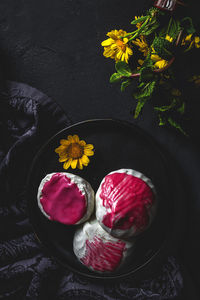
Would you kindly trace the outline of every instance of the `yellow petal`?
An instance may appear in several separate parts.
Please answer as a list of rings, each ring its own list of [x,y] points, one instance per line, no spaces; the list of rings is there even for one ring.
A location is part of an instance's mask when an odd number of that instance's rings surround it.
[[[127,49],[127,53],[130,55],[134,54],[133,53],[132,49],[128,47]]]
[[[125,60],[127,64],[128,62],[129,56],[127,52],[125,54]]]
[[[60,142],[60,144],[64,146],[67,146],[71,143],[69,141],[65,139],[61,139]]]
[[[66,147],[65,145],[61,145],[60,144],[59,149],[63,151],[64,149],[65,151]]]
[[[117,46],[114,42],[110,47],[110,49],[115,50],[113,51],[117,50]]]
[[[59,158],[59,162],[64,162],[69,158],[66,156],[61,157]]]
[[[63,164],[63,168],[66,169],[68,169],[70,166],[72,161],[71,157],[68,161]]]
[[[132,43],[136,45],[139,45],[139,40],[137,39],[134,41],[133,39]]]
[[[196,48],[200,48],[200,37],[196,36],[194,39],[195,45]]]
[[[144,60],[140,59],[138,59],[138,62],[141,66],[144,62]]]
[[[74,142],[72,135],[68,135],[68,139],[70,142]]]
[[[160,61],[161,59],[161,57],[160,56],[156,54],[152,54],[151,57],[152,60],[155,61]]]
[[[88,156],[93,156],[94,155],[94,151],[86,149],[84,149],[84,154]]]
[[[75,169],[77,165],[78,161],[78,159],[74,159],[73,161],[72,159],[71,165],[72,169]]]
[[[119,51],[116,56],[116,58],[120,60],[123,53],[122,51]]]
[[[82,140],[78,143],[82,146],[86,146],[86,142],[83,140]]]
[[[78,135],[73,135],[73,140],[77,143],[79,143],[79,139]]]
[[[109,46],[112,44],[113,44],[114,40],[113,42],[113,39],[110,38],[105,40],[100,44],[104,47]]]
[[[104,47],[104,51],[103,55],[106,56],[110,56],[117,50],[113,50],[112,47],[107,48],[109,47],[105,48]]]
[[[83,165],[87,166],[90,161],[88,157],[84,154],[81,159]]]
[[[185,41],[191,41],[191,38],[193,34],[190,34],[185,37]]]
[[[123,53],[121,59],[121,61],[125,61],[125,53]]]
[[[56,151],[54,152],[59,153],[65,150],[66,148],[66,147],[62,145],[58,147],[54,150]]]
[[[107,33],[107,36],[111,37],[110,38],[115,40],[116,38],[117,40],[117,37],[115,33],[117,31],[113,30],[112,31]]]
[[[163,60],[158,61],[155,63],[155,67],[159,68],[160,69],[166,67],[168,63],[166,60],[162,59]]]
[[[83,169],[83,165],[81,159],[79,159],[78,162],[78,168],[82,170]]]
[[[60,151],[59,147],[54,150],[57,154],[58,153],[60,152]]]
[[[128,38],[123,38],[123,41],[125,44],[129,41]]]
[[[174,41],[173,40],[173,38],[167,34],[165,38],[167,40],[170,42]]]
[[[108,58],[113,56],[113,53],[109,52],[111,53],[103,54],[106,58]]]
[[[90,150],[94,149],[94,146],[92,144],[88,144],[84,146],[84,149],[90,149]]]

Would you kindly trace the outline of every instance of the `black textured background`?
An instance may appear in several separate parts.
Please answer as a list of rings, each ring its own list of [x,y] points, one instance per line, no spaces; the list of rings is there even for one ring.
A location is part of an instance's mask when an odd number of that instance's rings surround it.
[[[134,102],[129,89],[122,95],[118,86],[109,84],[109,77],[114,68],[113,61],[105,59],[102,55],[103,50],[100,44],[105,38],[105,34],[112,29],[130,30],[129,23],[135,15],[141,14],[143,10],[151,5],[152,1],[148,0],[50,0],[0,0],[0,55],[1,63],[0,70],[2,77],[1,82],[2,86],[5,79],[27,83],[41,90],[60,104],[73,122],[94,118],[112,118],[123,119],[137,124],[148,132],[175,157],[185,177],[186,187],[188,191],[188,217],[186,221],[186,231],[184,241],[181,247],[182,258],[185,262],[194,281],[200,284],[200,262],[199,258],[200,248],[197,242],[199,238],[200,214],[200,202],[199,179],[200,162],[198,141],[200,137],[199,128],[200,95],[195,91],[190,98],[192,119],[187,122],[186,126],[191,138],[186,138],[169,128],[160,128],[155,125],[155,118],[151,114],[152,110],[151,103],[146,105],[142,119],[134,121],[131,113],[134,107]],[[190,6],[187,10],[188,14],[192,14],[198,26],[199,19],[198,0],[190,1]],[[187,66],[199,66],[199,55],[192,57]],[[186,63],[181,63],[182,72],[187,72]]]
[[[113,61],[103,58],[103,49],[100,45],[101,41],[105,39],[105,34],[114,28],[128,30],[132,28],[130,21],[150,6],[153,1],[149,0],[108,0],[58,0],[17,0],[0,0],[0,44],[3,75],[8,79],[27,83],[39,89],[62,105],[74,121],[103,117],[111,117],[133,121],[131,111],[134,106],[134,100],[129,89],[123,95],[119,91],[119,86],[109,84],[109,77],[114,71]],[[198,20],[198,14],[194,8],[193,16]]]

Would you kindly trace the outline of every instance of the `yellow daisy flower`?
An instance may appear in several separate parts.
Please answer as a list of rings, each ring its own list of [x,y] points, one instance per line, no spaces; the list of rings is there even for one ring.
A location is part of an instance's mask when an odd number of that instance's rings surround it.
[[[168,62],[167,60],[163,59],[158,55],[156,53],[154,48],[152,48],[152,50],[151,59],[155,62],[154,67],[159,69],[163,68],[167,66]]]
[[[191,42],[191,39],[193,34],[190,34],[188,35],[184,38],[183,39],[181,45],[185,45],[186,43]]]
[[[133,43],[134,44],[139,47],[139,51],[143,53],[144,56],[147,56],[149,49],[145,36],[141,35],[139,39],[138,37],[137,39],[132,41]]]
[[[101,44],[104,48],[104,52],[103,55],[108,58],[109,57],[113,59],[115,59],[116,62],[121,61],[126,61],[124,62],[128,63],[129,58],[133,53],[131,48],[129,47],[128,42],[128,38],[123,38],[127,33],[126,31],[120,30],[111,30],[113,31],[107,33],[108,39],[104,40]]]
[[[169,62],[163,59],[162,59],[158,61],[154,64],[155,68],[161,69],[167,66],[168,63]]]
[[[167,40],[170,42],[174,41],[173,40],[173,38],[167,34],[165,38]]]
[[[94,151],[93,150],[94,146],[91,144],[86,144],[85,140],[80,140],[78,136],[79,135],[68,135],[67,139],[61,139],[60,142],[61,145],[57,148],[55,150],[56,154],[57,152],[59,156],[59,162],[64,162],[63,167],[64,169],[68,169],[71,166],[72,169],[75,169],[77,166],[79,169],[83,169],[83,166],[87,166],[88,165],[90,161],[88,157],[88,156],[92,156],[94,155]]]
[[[196,48],[200,48],[200,37],[199,36],[195,36],[194,40],[195,46]]]
[[[192,48],[193,44],[196,48],[200,48],[200,37],[198,36],[196,36],[192,38],[193,34],[189,34],[191,35],[187,35],[182,41],[181,45],[185,45],[190,43],[189,48],[188,46],[188,50]]]

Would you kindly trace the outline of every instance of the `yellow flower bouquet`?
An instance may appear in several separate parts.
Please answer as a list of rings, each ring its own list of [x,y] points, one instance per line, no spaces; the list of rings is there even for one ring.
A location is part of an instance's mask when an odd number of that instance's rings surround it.
[[[200,37],[198,36],[191,17],[177,17],[175,13],[172,13],[166,10],[162,10],[157,7],[153,7],[148,10],[146,14],[141,16],[135,16],[131,24],[135,27],[131,33],[123,30],[113,30],[107,33],[107,38],[101,44],[104,48],[103,56],[114,60],[116,72],[110,76],[110,82],[121,82],[121,91],[133,83],[137,82],[134,92],[134,97],[137,102],[133,118],[137,118],[142,111],[142,109],[146,102],[162,90],[166,99],[166,103],[154,106],[154,110],[157,115],[159,125],[161,126],[169,124],[177,129],[184,134],[187,135],[179,122],[185,112],[185,104],[184,93],[181,88],[176,77],[178,70],[177,58],[184,60],[184,56],[189,51],[200,48]],[[199,74],[193,74],[186,81],[193,82],[195,86],[199,86]]]

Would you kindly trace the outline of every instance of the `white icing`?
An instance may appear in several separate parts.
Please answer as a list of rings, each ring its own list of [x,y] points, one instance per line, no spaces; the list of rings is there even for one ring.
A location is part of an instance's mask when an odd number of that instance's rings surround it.
[[[88,220],[93,212],[94,208],[94,192],[90,184],[85,180],[79,176],[75,175],[71,173],[63,172],[57,172],[60,174],[64,175],[70,179],[72,183],[76,184],[78,188],[85,197],[87,207],[85,215],[75,224],[73,225],[77,225],[82,223]],[[50,217],[45,211],[41,203],[42,193],[43,187],[47,181],[48,182],[51,179],[53,175],[58,173],[53,173],[47,174],[42,180],[39,186],[37,195],[38,205],[42,213],[49,219],[50,219]]]
[[[103,219],[105,215],[111,211],[110,207],[108,210],[103,204],[103,201],[100,196],[101,192],[101,188],[105,180],[105,176],[104,178],[101,182],[96,194],[96,217],[100,225],[110,234],[115,237],[122,238],[129,238],[133,236],[135,236],[142,232],[135,227],[137,226],[132,226],[128,229],[124,230],[120,229],[116,229],[110,228],[103,224]],[[125,173],[141,179],[150,187],[154,194],[155,198],[153,205],[149,208],[148,212],[149,216],[149,221],[148,226],[144,229],[146,230],[151,224],[154,217],[155,217],[157,205],[156,192],[155,188],[151,180],[143,174],[141,172],[131,169],[118,169],[120,170],[113,171],[106,175],[110,175],[114,173]]]
[[[83,264],[84,263],[80,260],[85,257],[86,253],[86,242],[87,240],[91,242],[95,240],[93,239],[96,237],[102,240],[102,242],[106,243],[107,242],[118,243],[119,239],[114,237],[109,234],[101,227],[96,219],[94,219],[87,222],[77,229],[74,236],[73,245],[73,249],[75,254],[79,261]],[[123,240],[119,240],[125,243],[125,247],[122,256],[122,260],[121,258],[120,264],[117,269],[121,267],[125,261],[130,255],[131,254],[133,249],[134,249],[134,242],[127,241]],[[104,271],[98,271],[93,269],[92,266],[85,266],[92,270],[96,272],[102,273]],[[94,256],[94,261],[98,256],[99,258],[99,253],[97,253],[97,257],[95,258]]]

